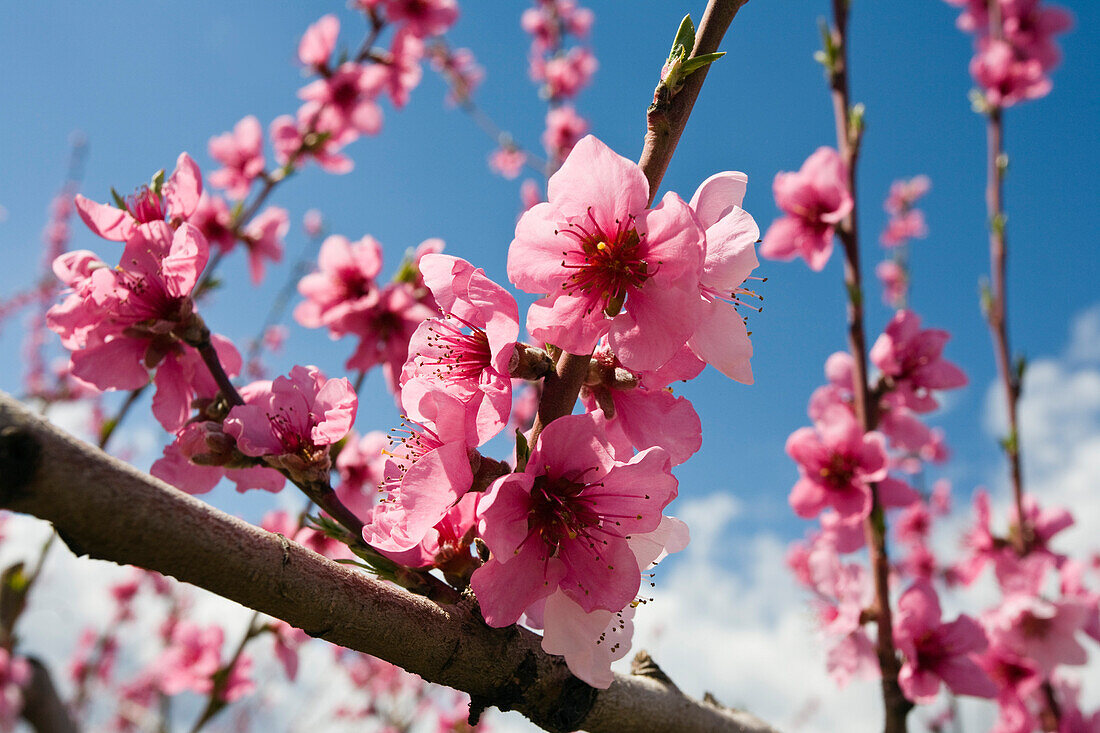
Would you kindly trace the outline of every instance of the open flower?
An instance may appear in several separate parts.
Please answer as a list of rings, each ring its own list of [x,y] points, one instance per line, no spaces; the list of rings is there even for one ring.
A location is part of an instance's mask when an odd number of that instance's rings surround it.
[[[317,367],[294,366],[287,377],[280,376],[250,403],[234,407],[225,421],[225,432],[236,439],[238,449],[245,455],[263,458],[270,466],[287,471],[293,479],[305,481],[326,481],[330,470],[329,447],[349,433],[356,413],[357,398],[347,379],[326,379]]]
[[[765,235],[760,254],[771,259],[790,260],[800,255],[812,270],[821,271],[831,255],[835,228],[853,209],[853,199],[847,187],[847,169],[838,152],[833,148],[821,147],[811,155],[798,172],[779,172],[774,179],[773,188],[776,204],[786,215],[772,224]]]
[[[440,383],[462,402],[468,404],[470,444],[480,445],[498,433],[508,421],[512,399],[510,372],[509,367],[519,330],[517,304],[509,293],[485,276],[484,271],[459,258],[441,254],[429,254],[420,259],[419,270],[445,317],[429,319],[420,324],[409,342],[409,357],[402,372],[401,385],[414,378],[423,378]]]
[[[647,448],[626,463],[615,461],[591,415],[572,415],[551,422],[540,435],[524,472],[505,475],[494,483],[479,505],[481,535],[493,554],[489,561],[475,572],[470,580],[488,624],[498,627],[512,624],[534,603],[559,589],[587,613],[599,609],[617,612],[634,599],[640,586],[639,563],[627,540],[634,534],[655,531],[662,521],[662,510],[677,494],[677,480],[671,475],[668,456],[662,448]]]
[[[759,237],[759,229],[752,217],[741,208],[747,185],[747,175],[737,172],[724,172],[713,175],[701,184],[692,198],[691,205],[706,233],[706,253],[700,285],[704,306],[704,314],[694,334],[688,343],[695,354],[730,378],[745,384],[752,384],[753,376],[750,361],[753,351],[744,321],[735,306],[744,305],[738,298],[756,295],[743,287],[750,274],[759,265],[754,246]]]
[[[631,369],[656,369],[670,359],[696,330],[703,313],[698,290],[704,255],[704,235],[691,208],[671,191],[655,209],[647,208],[650,186],[638,165],[616,154],[596,138],[588,135],[578,143],[557,173],[548,182],[548,201],[534,206],[522,215],[509,251],[508,270],[511,281],[526,292],[548,294],[528,311],[527,328],[534,339],[552,343],[573,354],[589,354],[605,333],[619,359]]]

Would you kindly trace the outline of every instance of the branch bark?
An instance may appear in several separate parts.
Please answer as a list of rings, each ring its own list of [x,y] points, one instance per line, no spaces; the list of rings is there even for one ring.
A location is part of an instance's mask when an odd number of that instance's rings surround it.
[[[619,675],[608,690],[595,690],[571,675],[561,658],[543,653],[538,636],[521,628],[492,629],[481,621],[472,598],[444,607],[381,582],[213,508],[58,430],[0,391],[0,506],[48,520],[76,554],[147,568],[185,581],[301,628],[312,636],[381,658],[431,681],[470,693],[474,712],[489,706],[517,710],[548,731],[709,731],[766,732],[774,729],[752,715],[695,700],[671,686],[649,678]]]
[[[24,705],[20,715],[37,733],[79,733],[80,729],[72,719],[64,703],[59,696],[48,669],[38,658],[28,658],[32,673],[31,679],[24,692]]]

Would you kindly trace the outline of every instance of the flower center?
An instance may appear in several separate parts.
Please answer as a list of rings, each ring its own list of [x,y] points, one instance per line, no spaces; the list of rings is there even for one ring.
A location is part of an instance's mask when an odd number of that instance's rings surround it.
[[[431,357],[420,356],[420,364],[431,369],[436,377],[446,382],[451,383],[467,380],[478,380],[482,373],[492,364],[492,354],[486,333],[481,329],[454,315],[450,315],[445,319],[433,319],[429,328],[428,344],[437,352]],[[470,329],[468,333],[463,330],[464,326]]]
[[[555,554],[563,541],[576,539],[580,535],[589,536],[588,530],[596,528],[601,524],[601,517],[593,508],[591,499],[583,496],[588,484],[580,483],[561,477],[554,479],[544,475],[535,478],[531,493],[531,503],[528,513],[529,534],[539,536],[550,548],[551,555]]]
[[[639,288],[657,272],[644,258],[647,248],[644,233],[639,233],[634,225],[636,217],[629,215],[625,221],[616,219],[616,229],[611,232],[604,231],[593,215],[589,206],[586,220],[570,222],[567,228],[555,232],[573,237],[577,247],[563,253],[562,267],[576,271],[561,285],[564,292],[571,293],[578,292],[595,297],[586,314],[593,312],[597,303],[601,304],[603,312],[610,317],[620,312],[626,298],[630,292]]]
[[[127,197],[125,201],[128,212],[140,223],[145,223],[164,220],[166,214],[161,197],[155,193],[147,186],[142,186],[133,194]]]
[[[830,458],[828,463],[819,470],[821,481],[834,490],[844,490],[850,488],[855,472],[854,458],[845,454],[833,453]]]

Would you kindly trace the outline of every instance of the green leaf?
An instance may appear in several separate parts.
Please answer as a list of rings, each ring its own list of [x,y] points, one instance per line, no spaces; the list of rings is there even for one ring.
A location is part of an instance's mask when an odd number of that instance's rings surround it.
[[[160,195],[163,186],[165,177],[165,170],[160,168],[153,176],[151,180],[150,187],[154,194]]]
[[[685,15],[679,27],[672,46],[669,57],[670,60],[677,55],[677,46],[682,47],[685,53],[689,53],[694,47],[696,31],[690,15]]]
[[[683,63],[681,72],[683,77],[686,77],[695,71],[708,65],[725,55],[725,52],[717,52],[715,53],[705,54],[701,56],[691,58]]]
[[[113,200],[117,208],[124,210],[127,210],[127,206],[124,198],[112,187],[110,190]]]
[[[523,432],[518,427],[515,431],[516,437],[516,445],[517,471],[522,471],[525,467],[531,452],[529,444]]]

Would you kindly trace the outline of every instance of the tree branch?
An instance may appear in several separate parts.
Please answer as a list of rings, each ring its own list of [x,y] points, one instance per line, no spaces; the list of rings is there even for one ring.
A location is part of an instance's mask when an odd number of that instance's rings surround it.
[[[682,88],[674,95],[666,99],[655,99],[647,113],[647,129],[644,146],[639,163],[649,183],[650,206],[655,199],[662,180],[707,75],[709,64],[688,75]],[[689,59],[715,52],[736,14],[748,0],[710,0],[698,27],[694,47]]]
[[[381,582],[209,506],[58,430],[0,391],[0,506],[47,519],[74,553],[141,567],[170,575],[287,622],[318,638],[381,658],[424,678],[472,694],[474,711],[490,706],[518,710],[546,730],[633,731],[773,731],[754,716],[697,701],[653,679],[619,675],[608,690],[596,690],[570,675],[562,659],[542,652],[538,635],[517,627],[493,630],[481,621],[472,598],[445,607]]]
[[[80,729],[72,719],[65,705],[59,696],[48,669],[38,658],[27,658],[32,670],[31,680],[24,691],[24,705],[20,715],[37,733],[79,733]]]

